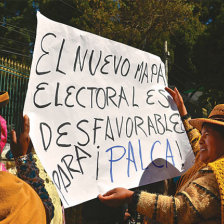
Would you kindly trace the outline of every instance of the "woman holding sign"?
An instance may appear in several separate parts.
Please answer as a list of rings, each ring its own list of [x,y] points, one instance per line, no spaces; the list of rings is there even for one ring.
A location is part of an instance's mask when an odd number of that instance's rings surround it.
[[[44,186],[43,181],[39,176],[38,171],[32,159],[32,154],[28,152],[30,152],[30,147],[31,143],[29,135],[29,118],[24,115],[23,129],[18,139],[15,132],[16,131],[12,131],[12,140],[11,149],[15,160],[19,178],[5,171],[0,171],[0,223],[5,224],[42,224],[49,223],[52,218],[54,214],[54,207]],[[0,92],[0,108],[7,104],[9,100],[8,92]]]
[[[195,155],[195,164],[181,177],[175,196],[167,196],[136,191],[135,192],[122,188],[116,188],[103,195],[99,195],[99,199],[104,203],[111,206],[118,206],[125,203],[128,203],[130,208],[136,210],[141,214],[147,216],[151,220],[161,223],[192,223],[215,224],[220,223],[224,224],[224,104],[216,105],[207,119],[202,118],[192,119],[188,116],[183,100],[177,89],[171,90],[170,88],[166,88],[176,103],[184,124],[187,133],[193,150]]]

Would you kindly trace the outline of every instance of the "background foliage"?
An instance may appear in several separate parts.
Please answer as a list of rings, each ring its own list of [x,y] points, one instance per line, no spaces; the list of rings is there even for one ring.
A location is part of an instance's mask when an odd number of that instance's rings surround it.
[[[111,39],[115,40],[148,52],[158,55],[164,60],[164,41],[167,40],[170,53],[169,62],[169,82],[171,86],[176,86],[181,91],[190,112],[194,116],[199,116],[206,115],[216,103],[224,103],[224,95],[223,82],[224,68],[223,64],[224,54],[224,4],[223,0],[103,0],[0,0],[0,55],[5,56],[23,63],[31,64],[36,28],[36,11],[38,10],[47,17],[56,21]],[[195,97],[199,93],[200,97]]]

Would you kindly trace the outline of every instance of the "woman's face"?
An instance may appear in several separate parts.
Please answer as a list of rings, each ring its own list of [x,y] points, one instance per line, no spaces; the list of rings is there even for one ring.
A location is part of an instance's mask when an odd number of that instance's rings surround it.
[[[224,139],[219,132],[208,126],[203,126],[202,130],[201,131],[201,137],[199,142],[200,148],[200,160],[205,163],[213,162],[214,161],[220,157],[224,155]]]

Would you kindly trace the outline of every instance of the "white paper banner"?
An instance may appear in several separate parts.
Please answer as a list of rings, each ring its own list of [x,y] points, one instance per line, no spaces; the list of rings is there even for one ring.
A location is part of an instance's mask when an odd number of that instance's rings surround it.
[[[193,155],[177,109],[168,93],[164,89],[167,84],[164,65],[160,58],[156,56],[117,42],[52,21],[38,13],[37,17],[38,21],[36,39],[29,83],[25,104],[24,113],[30,117],[31,129],[30,134],[36,151],[43,165],[55,184],[65,208],[75,205],[94,198],[99,194],[118,186],[129,188],[173,177],[179,175],[192,165]]]

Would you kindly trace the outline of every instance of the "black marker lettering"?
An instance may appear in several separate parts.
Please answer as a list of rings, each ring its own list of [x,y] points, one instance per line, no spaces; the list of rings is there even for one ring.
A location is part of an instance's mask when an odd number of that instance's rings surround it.
[[[128,117],[126,123],[126,135],[129,139],[132,135],[133,131],[133,122],[130,117]],[[128,129],[130,130],[130,134],[128,134]],[[128,126],[129,122],[130,124],[130,128],[128,128],[129,124]]]
[[[141,65],[138,64],[136,72],[134,78],[136,79],[139,72],[140,72],[139,76],[139,80],[138,81],[140,82],[142,74],[142,70],[143,70],[144,63],[142,61]]]
[[[97,88],[95,87],[89,87],[86,89],[90,90],[91,94],[91,108],[93,108],[93,92],[94,90],[97,91]]]
[[[104,62],[105,62],[102,66],[100,71],[101,71],[102,74],[108,74],[108,71],[103,71],[104,67],[111,62],[107,60],[109,57],[112,57],[112,55],[108,55],[104,58]]]
[[[74,104],[69,104],[67,103],[69,96],[73,93],[69,91],[71,90],[69,89],[75,89],[75,87],[74,86],[70,86],[66,89],[67,95],[65,99],[65,105],[68,107],[74,107]]]
[[[163,135],[165,132],[165,128],[163,124],[160,120],[161,120],[161,115],[159,114],[154,114],[156,126],[157,128],[157,132],[161,135]],[[160,133],[159,125],[158,125],[159,123],[161,128],[162,126],[162,130]]]
[[[67,189],[71,184],[71,182],[69,178],[65,172],[61,167],[60,165],[57,165],[60,176],[65,190],[67,191],[65,192],[68,192]],[[67,184],[66,186],[63,176],[65,177],[68,183]]]
[[[122,61],[122,56],[120,57],[117,67],[116,64],[116,56],[114,56],[114,71],[116,75],[117,73],[118,69],[120,65],[121,59]]]
[[[65,136],[69,133],[67,132],[60,132],[61,128],[62,128],[67,125],[71,125],[71,123],[70,122],[67,122],[63,123],[58,127],[57,132],[59,135],[59,136],[56,141],[56,144],[60,147],[70,147],[71,145],[72,144],[59,143],[59,139],[63,136],[65,135]]]
[[[52,137],[52,132],[50,127],[47,123],[43,122],[41,122],[40,125],[40,129],[41,137],[44,149],[46,152],[48,149],[48,148],[50,145]],[[45,126],[46,128],[44,129],[49,131],[48,132],[49,136],[48,143],[47,145],[46,143],[45,139],[46,140],[44,136],[46,136],[46,132],[45,132],[43,127]]]
[[[103,88],[98,88],[96,94],[96,103],[98,107],[98,108],[103,109],[105,108],[106,104],[106,94]],[[99,97],[100,99],[99,94],[101,92],[102,92],[103,100],[102,98],[103,104],[102,106],[100,106],[98,100],[99,102]]]
[[[93,142],[95,145],[96,141],[96,130],[101,128],[101,126],[97,126],[97,121],[102,121],[105,119],[95,118],[94,119],[94,126],[93,130],[94,134],[94,141]]]
[[[78,159],[76,159],[79,165],[80,171],[83,175],[84,174],[81,164],[80,160],[87,158],[86,156],[89,156],[87,157],[91,158],[91,155],[79,147],[77,146],[75,146],[76,158]],[[80,150],[83,154],[87,155],[85,156],[80,157],[79,152]]]
[[[82,87],[77,91],[76,96],[76,100],[79,105],[84,108],[86,107],[84,105],[80,103],[79,99],[79,95],[82,90],[86,88],[84,87]]]
[[[173,130],[177,133],[181,134],[185,132],[181,129],[181,123],[178,123],[181,121],[177,120],[179,121],[174,121],[175,117],[177,118],[181,115],[177,114],[179,113],[175,113],[171,115],[169,120],[170,120],[171,123],[175,125],[174,126]],[[178,130],[178,126],[180,130],[179,132]]]
[[[148,132],[150,136],[151,132],[152,131],[150,131],[152,127],[155,133],[156,134],[157,134],[156,129],[153,124],[150,117],[148,115]]]
[[[121,137],[121,133],[123,124],[123,115],[120,123],[120,128],[118,123],[118,119],[116,116],[116,123],[117,131],[119,138]]]
[[[163,107],[165,108],[169,108],[169,104],[168,97],[162,93],[167,92],[165,90],[161,89],[159,89],[158,91],[166,100],[167,105],[166,103],[166,105],[162,103],[158,100],[159,104]]]
[[[156,76],[157,74],[157,69],[158,71],[157,66],[156,64],[153,64],[151,68],[152,75],[151,76],[151,83],[153,80],[153,76]]]
[[[162,79],[165,85],[167,85],[166,80],[164,77],[163,73],[162,72],[162,68],[160,63],[158,74],[157,81],[158,84],[160,80],[160,77],[162,77]]]
[[[132,94],[133,92],[132,97],[132,106],[135,107],[139,107],[139,105],[135,103],[135,87],[133,85],[133,89]]]
[[[56,71],[61,73],[65,75],[66,73],[60,70],[59,67],[61,56],[64,45],[65,39],[63,39],[60,50],[58,58],[58,60],[57,64]]]
[[[73,177],[72,172],[78,173],[82,172],[80,170],[76,170],[72,168],[71,169],[71,165],[73,160],[73,155],[66,155],[61,159],[61,163],[62,161],[65,165],[72,179],[73,179]],[[70,158],[69,165],[66,160],[68,158]]]
[[[94,76],[96,72],[98,66],[100,62],[102,54],[102,51],[100,51],[100,57],[99,58],[96,66],[94,72],[92,70],[92,64],[93,58],[94,50],[92,50],[89,61],[89,70],[91,75]]]
[[[166,128],[165,127],[166,131],[172,132],[172,130],[168,128],[167,120],[166,115],[165,113],[164,116],[165,120]]]
[[[76,142],[81,146],[85,146],[90,142],[90,138],[88,134],[84,129],[80,127],[82,123],[89,123],[89,121],[87,120],[82,120],[78,122],[77,125],[77,129],[78,129],[86,135],[87,139],[85,143]]]
[[[62,104],[60,103],[58,103],[58,95],[59,87],[60,85],[58,81],[57,84],[55,96],[55,106],[62,106]]]
[[[43,46],[43,42],[46,37],[51,36],[55,37],[56,39],[56,35],[53,33],[49,33],[45,34],[41,41],[41,50],[45,53],[41,55],[37,62],[36,67],[36,74],[39,75],[43,75],[51,72],[50,70],[48,71],[44,71],[40,72],[38,69],[38,67],[39,63],[43,56],[44,57],[45,55],[49,55],[49,52],[44,49]]]
[[[107,137],[114,141],[114,137],[111,125],[109,116],[107,116],[106,128],[105,135],[105,140],[107,140]],[[110,136],[108,133],[108,128],[110,132]]]
[[[128,59],[126,57],[121,67],[121,75],[123,76],[127,76],[128,73],[130,69],[130,63]],[[127,68],[125,73],[123,70],[123,69],[125,65],[126,64],[127,64]]]
[[[88,50],[85,51],[85,53],[82,63],[81,62],[80,50],[80,46],[79,45],[76,52],[76,56],[73,69],[75,73],[76,69],[77,61],[79,58],[80,71],[84,70],[83,69],[85,60]]]
[[[147,135],[144,129],[141,127],[144,122],[144,121],[141,117],[137,116],[134,117],[135,123],[135,131],[137,136],[138,134],[138,129],[140,129],[145,135],[147,138]],[[136,121],[138,120],[141,122]]]
[[[50,105],[52,103],[50,102],[46,104],[42,105],[41,105],[36,102],[36,94],[41,90],[45,90],[45,87],[41,87],[41,85],[47,85],[49,84],[44,82],[39,84],[38,85],[36,88],[37,89],[34,94],[33,98],[33,102],[36,107],[39,108],[44,108]]]
[[[126,101],[127,106],[129,106],[128,101],[125,94],[123,87],[121,87],[120,96],[119,94],[119,99],[118,108],[120,108],[121,101],[122,99]]]
[[[107,87],[106,90],[107,95],[106,93],[107,97],[107,106],[109,106],[109,99],[117,108],[117,105],[112,98],[114,98],[116,95],[116,90],[111,87]],[[109,90],[112,90],[113,93],[111,94],[113,95],[109,94]]]
[[[144,79],[145,76],[147,80],[147,84],[148,82],[148,65],[146,62],[143,74],[141,77],[143,77],[141,79],[141,83],[143,83]]]
[[[150,103],[149,100],[153,95],[149,95],[150,92],[154,92],[156,90],[152,89],[147,92],[147,96],[146,103],[150,105],[153,105],[155,103],[153,102]]]

